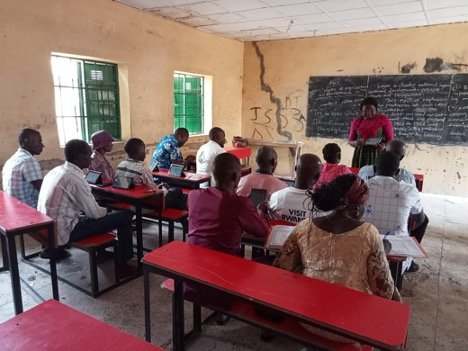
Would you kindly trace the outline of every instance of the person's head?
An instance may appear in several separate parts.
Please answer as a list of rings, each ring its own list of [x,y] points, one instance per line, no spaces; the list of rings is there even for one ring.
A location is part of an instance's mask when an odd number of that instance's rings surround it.
[[[340,163],[341,157],[341,148],[335,143],[327,143],[322,150],[324,160],[329,163],[336,164]]]
[[[189,137],[189,131],[185,128],[177,128],[174,133],[175,136],[179,144],[179,147],[182,147],[187,141]]]
[[[332,182],[323,185],[311,193],[312,200],[314,207],[321,211],[334,211],[345,218],[360,219],[364,212],[364,205],[369,197],[369,189],[363,180],[358,176],[354,174],[346,174],[335,178]]]
[[[406,144],[402,141],[397,139],[393,139],[387,144],[386,149],[386,150],[396,154],[400,161],[404,158],[406,151]]]
[[[92,146],[93,150],[95,150],[99,152],[108,152],[112,151],[113,146],[112,142],[115,141],[115,140],[110,133],[105,130],[100,130],[92,134],[91,139]]]
[[[209,139],[215,142],[223,148],[226,143],[225,133],[224,130],[218,127],[213,127],[209,132]]]
[[[26,128],[21,131],[18,137],[18,141],[21,148],[25,149],[33,155],[40,155],[44,147],[42,140],[41,134],[36,130],[30,128]]]
[[[319,178],[322,164],[320,158],[314,154],[306,153],[300,156],[297,163],[295,168],[296,174],[296,179],[294,187],[300,189],[311,189],[312,187]]]
[[[261,146],[261,147],[257,149],[256,156],[256,163],[257,163],[260,170],[264,172],[271,173],[271,175],[275,171],[277,164],[277,154],[275,150],[271,147],[267,146]]]
[[[67,161],[74,164],[81,169],[89,168],[91,161],[91,157],[92,151],[90,145],[86,142],[82,140],[74,139],[67,142],[65,146],[65,156]]]
[[[146,153],[145,144],[142,139],[136,138],[131,138],[125,143],[124,148],[129,158],[139,161],[143,161],[146,157]]]
[[[229,153],[223,153],[216,156],[213,162],[213,168],[212,172],[216,187],[220,189],[229,191],[234,192],[237,186],[241,176],[241,165],[239,159],[235,156]]]
[[[378,157],[375,164],[376,170],[376,175],[394,177],[397,172],[399,168],[399,159],[397,155],[392,152],[388,151],[383,151]]]
[[[360,109],[364,118],[372,118],[374,117],[376,113],[378,108],[378,104],[376,99],[372,97],[366,97],[361,101],[360,105]]]

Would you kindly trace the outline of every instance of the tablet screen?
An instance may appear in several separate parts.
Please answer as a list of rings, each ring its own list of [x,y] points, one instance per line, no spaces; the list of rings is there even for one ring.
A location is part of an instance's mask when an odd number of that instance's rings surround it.
[[[117,176],[114,181],[112,185],[113,187],[125,189],[129,189],[133,187],[133,178],[129,177],[121,176]]]
[[[169,171],[169,175],[180,177],[181,177],[183,173],[184,165],[175,164],[171,164]]]
[[[89,184],[98,184],[101,182],[101,178],[102,174],[103,173],[91,170],[86,174],[85,179]]]
[[[255,205],[256,206],[258,206],[258,204],[265,200],[267,195],[267,190],[263,189],[259,189],[253,188],[250,193],[249,197]]]

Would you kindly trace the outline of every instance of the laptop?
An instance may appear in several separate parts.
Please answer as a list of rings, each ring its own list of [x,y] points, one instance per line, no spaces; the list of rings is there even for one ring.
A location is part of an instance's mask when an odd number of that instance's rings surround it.
[[[184,165],[182,164],[171,164],[168,174],[177,177],[185,177],[184,170]]]
[[[114,180],[112,184],[112,187],[116,188],[125,189],[129,189],[133,188],[134,184],[133,183],[133,178],[129,177],[121,176],[117,176]]]

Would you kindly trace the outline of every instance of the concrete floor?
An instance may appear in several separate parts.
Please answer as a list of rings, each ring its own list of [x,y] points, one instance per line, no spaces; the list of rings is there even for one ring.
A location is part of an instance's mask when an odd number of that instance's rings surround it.
[[[468,199],[426,194],[422,194],[425,211],[430,219],[429,228],[422,244],[431,258],[420,261],[420,272],[405,275],[402,292],[403,300],[411,306],[412,314],[407,346],[407,350],[446,350],[463,351],[468,350],[468,233],[464,231],[468,226]],[[97,298],[91,298],[59,281],[60,301],[139,337],[144,338],[143,281],[141,277]],[[260,330],[241,322],[231,320],[224,326],[219,326],[214,323],[204,324],[201,336],[188,346],[189,350],[300,350],[302,345],[278,336],[268,344],[259,339]],[[162,278],[152,275],[151,280],[153,342],[164,349],[171,349],[171,296],[159,288]],[[50,277],[21,262],[20,269],[22,278],[32,285],[40,296],[35,295],[23,285],[23,299],[25,310],[34,306],[42,300],[51,298]],[[58,264],[59,274],[66,275],[85,287],[89,282],[87,255],[79,251],[73,250],[72,257]],[[0,276],[0,323],[14,316],[9,272],[2,272]],[[155,226],[146,226],[145,231],[145,246],[155,247],[156,243]],[[109,264],[101,273],[103,283],[108,279],[114,279]],[[191,305],[186,303],[186,331],[191,327]],[[28,246],[35,246],[34,241],[28,239]],[[45,260],[37,259],[34,261],[43,264]]]

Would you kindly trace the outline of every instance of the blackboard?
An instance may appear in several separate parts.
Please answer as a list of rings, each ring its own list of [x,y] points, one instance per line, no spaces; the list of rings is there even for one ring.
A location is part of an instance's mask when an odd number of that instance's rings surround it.
[[[402,75],[310,77],[309,86],[306,136],[312,137],[347,138],[351,120],[360,114],[359,105],[363,98],[367,96],[375,97],[379,103],[379,110],[389,116],[392,121],[396,138],[413,143],[424,143],[442,145],[468,145],[468,74],[434,74],[432,75]]]

